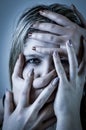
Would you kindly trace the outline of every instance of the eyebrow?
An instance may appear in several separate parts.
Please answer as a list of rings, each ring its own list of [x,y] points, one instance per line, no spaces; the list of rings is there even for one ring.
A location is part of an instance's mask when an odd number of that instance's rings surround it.
[[[44,56],[36,54],[28,54],[30,55],[25,55],[26,59],[31,58],[42,58],[43,60]]]

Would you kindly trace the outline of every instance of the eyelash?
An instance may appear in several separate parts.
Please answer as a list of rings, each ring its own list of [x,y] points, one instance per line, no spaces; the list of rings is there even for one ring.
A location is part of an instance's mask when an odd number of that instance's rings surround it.
[[[32,59],[28,59],[26,63],[26,64],[39,65],[41,62],[41,60],[37,58],[30,58]]]
[[[34,65],[38,65],[41,64],[42,61],[40,59],[36,58],[30,58],[32,59],[28,59],[26,62],[26,66],[28,64]],[[68,65],[69,64],[68,61],[69,60],[61,59],[61,63],[64,65]],[[53,62],[53,64],[54,64],[54,63]]]

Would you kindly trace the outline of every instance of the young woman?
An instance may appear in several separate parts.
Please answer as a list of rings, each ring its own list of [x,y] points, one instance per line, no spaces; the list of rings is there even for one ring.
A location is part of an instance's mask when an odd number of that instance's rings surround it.
[[[14,35],[13,44],[10,55],[10,59],[9,63],[11,84],[13,95],[10,91],[6,93],[5,106],[4,117],[3,130],[7,129],[8,130],[28,130],[45,129],[51,125],[51,129],[64,130],[80,130],[85,127],[85,123],[83,119],[82,113],[82,109],[86,110],[81,101],[85,84],[86,70],[85,56],[86,48],[85,44],[86,44],[85,40],[82,36],[86,37],[86,30],[83,29],[83,23],[72,9],[64,5],[54,4],[49,6],[41,5],[33,8],[24,12],[19,21],[16,29]],[[81,122],[80,119],[80,103],[81,105]],[[54,124],[56,120],[56,126],[53,127],[53,122]],[[84,97],[85,100],[85,94]],[[82,122],[82,127],[81,125]]]

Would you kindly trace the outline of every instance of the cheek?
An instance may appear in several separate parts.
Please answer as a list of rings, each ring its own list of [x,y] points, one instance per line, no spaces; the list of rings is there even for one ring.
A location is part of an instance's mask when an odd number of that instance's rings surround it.
[[[42,73],[43,68],[39,67],[32,67],[28,66],[24,68],[23,73],[23,75],[22,73],[24,80],[26,78],[30,70],[34,69],[34,78],[40,77]]]
[[[28,73],[30,70],[30,68],[29,70],[26,66],[23,71],[23,75],[22,73],[24,80],[26,78]]]

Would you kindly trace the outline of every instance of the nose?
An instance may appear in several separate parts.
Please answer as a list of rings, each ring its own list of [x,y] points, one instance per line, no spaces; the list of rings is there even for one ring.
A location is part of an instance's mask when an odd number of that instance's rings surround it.
[[[43,71],[42,76],[46,75],[48,73],[54,69],[55,69],[54,64],[51,58],[49,61],[48,60],[43,69]]]

